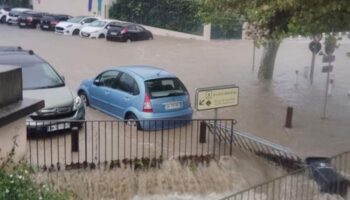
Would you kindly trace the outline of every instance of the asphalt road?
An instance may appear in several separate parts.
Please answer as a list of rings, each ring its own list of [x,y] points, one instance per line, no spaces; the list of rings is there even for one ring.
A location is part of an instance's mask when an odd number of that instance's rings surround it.
[[[20,46],[26,49],[31,49],[52,64],[58,72],[65,76],[67,84],[75,91],[82,80],[93,77],[103,70],[111,67],[132,64],[141,64],[154,65],[175,73],[184,83],[190,92],[192,103],[194,102],[196,88],[232,84],[237,84],[240,88],[240,104],[236,107],[219,109],[219,118],[235,118],[238,122],[238,128],[291,148],[302,156],[317,155],[330,156],[350,149],[348,141],[350,130],[350,98],[347,94],[350,89],[350,76],[349,57],[345,54],[350,51],[350,41],[344,40],[336,53],[336,60],[334,73],[335,83],[329,103],[328,109],[329,119],[321,120],[323,104],[325,83],[325,74],[321,73],[321,58],[317,57],[314,83],[312,87],[303,76],[305,66],[309,65],[311,58],[311,54],[307,47],[309,40],[301,39],[286,40],[281,45],[276,62],[274,80],[266,82],[261,82],[256,79],[257,66],[252,73],[252,41],[233,40],[229,41],[200,41],[179,39],[163,37],[157,37],[152,41],[125,43],[117,43],[100,40],[83,39],[78,37],[61,36],[53,33],[0,25],[0,45],[6,45]],[[294,107],[293,129],[284,129],[284,124],[286,108],[290,105]],[[87,108],[87,119],[94,120],[103,120],[112,118],[98,111]],[[212,110],[203,112],[195,112],[194,118],[212,118],[214,114]],[[258,49],[256,63],[261,53]]]

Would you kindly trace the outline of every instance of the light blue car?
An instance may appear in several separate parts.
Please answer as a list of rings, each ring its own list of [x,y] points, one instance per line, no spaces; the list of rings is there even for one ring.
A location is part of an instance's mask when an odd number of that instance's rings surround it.
[[[125,120],[130,124],[137,125],[138,129],[151,130],[157,130],[163,128],[170,128],[176,126],[182,125],[192,119],[193,111],[191,107],[190,98],[189,94],[183,83],[174,75],[162,69],[155,67],[139,65],[140,66],[127,66],[112,68],[101,73],[92,79],[84,80],[79,87],[78,94],[82,100],[86,105],[97,109],[121,120]]]

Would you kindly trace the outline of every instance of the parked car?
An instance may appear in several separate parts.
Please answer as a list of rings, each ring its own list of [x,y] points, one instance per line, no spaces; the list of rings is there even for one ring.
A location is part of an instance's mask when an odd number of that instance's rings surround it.
[[[6,23],[6,18],[8,14],[12,8],[13,7],[7,6],[0,6],[0,23]]]
[[[80,31],[84,26],[85,25],[89,24],[99,19],[98,17],[80,16],[72,18],[71,18],[64,22],[60,22],[56,25],[55,30],[56,33],[67,35],[79,35]]]
[[[19,66],[22,68],[23,86],[23,96],[27,98],[42,99],[45,101],[45,108],[31,114],[27,118],[27,130],[28,134],[33,134],[39,132],[45,133],[50,132],[54,132],[69,129],[73,126],[80,126],[81,123],[77,122],[69,122],[69,120],[85,120],[85,109],[80,97],[71,92],[69,88],[65,85],[64,78],[61,77],[49,63],[37,55],[32,51],[23,50],[19,47],[0,47],[0,65],[10,65]]]
[[[22,13],[26,11],[30,11],[32,9],[24,8],[12,8],[11,10],[6,17],[6,22],[8,25],[12,25],[17,24],[18,16]]]
[[[183,83],[174,75],[162,69],[154,67],[153,66],[127,66],[109,69],[101,73],[94,78],[88,80],[84,80],[79,87],[78,94],[85,104],[108,114],[119,119],[125,120],[130,124],[136,125],[138,129],[153,130],[159,129],[163,120],[168,120],[168,123],[163,123],[163,128],[181,125],[184,123],[174,124],[174,121],[169,122],[169,120],[181,120],[188,122],[192,117],[193,112],[191,107],[189,94]]]
[[[139,25],[131,23],[125,23],[117,26],[114,26],[108,29],[107,35],[106,39],[110,41],[119,41],[124,42],[129,41],[148,40],[153,39],[153,36],[151,32],[147,30],[143,27]]]
[[[43,30],[54,31],[56,26],[59,22],[66,21],[71,18],[72,18],[71,16],[62,14],[51,14],[44,16],[41,20],[40,24],[40,28]]]
[[[47,15],[46,13],[33,11],[24,11],[26,12],[22,12],[18,17],[18,26],[21,28],[38,28],[40,25],[41,20],[43,17],[43,16]]]
[[[108,29],[121,23],[115,20],[101,19],[103,20],[98,20],[91,23],[83,27],[80,32],[80,36],[83,37],[91,38],[95,39],[100,38],[105,38],[107,34]]]

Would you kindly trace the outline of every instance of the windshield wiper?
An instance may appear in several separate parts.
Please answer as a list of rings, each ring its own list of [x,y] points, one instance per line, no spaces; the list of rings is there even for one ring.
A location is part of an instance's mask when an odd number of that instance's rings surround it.
[[[183,92],[172,92],[167,95],[169,96],[180,96],[186,94]]]

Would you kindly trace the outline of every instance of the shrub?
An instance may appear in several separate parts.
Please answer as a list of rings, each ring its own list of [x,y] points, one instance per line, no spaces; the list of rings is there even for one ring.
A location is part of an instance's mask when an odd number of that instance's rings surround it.
[[[111,6],[110,11],[110,18],[120,19],[119,20],[132,22],[162,28],[183,32],[191,33],[196,34],[202,34],[203,30],[202,22],[197,14],[199,7],[197,1],[187,0],[118,0]]]
[[[0,0],[0,5],[7,5],[15,7],[31,7],[30,0]]]

